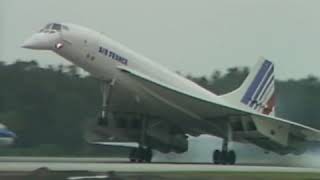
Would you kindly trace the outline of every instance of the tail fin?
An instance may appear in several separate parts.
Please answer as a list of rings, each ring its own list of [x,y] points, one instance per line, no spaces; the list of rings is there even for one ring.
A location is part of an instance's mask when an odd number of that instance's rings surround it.
[[[270,115],[274,115],[275,107],[275,97],[274,93],[275,89],[274,69],[274,65],[271,61],[262,58],[262,59],[258,61],[256,65],[251,70],[249,74],[241,86],[237,89],[229,93],[222,96],[224,98],[228,101],[235,104],[243,107],[250,108],[256,111],[261,113]]]

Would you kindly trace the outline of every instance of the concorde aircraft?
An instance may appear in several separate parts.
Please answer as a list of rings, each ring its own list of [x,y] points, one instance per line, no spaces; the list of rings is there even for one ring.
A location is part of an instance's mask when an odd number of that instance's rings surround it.
[[[207,134],[223,138],[221,149],[213,150],[212,161],[216,164],[236,164],[236,152],[227,148],[230,141],[254,144],[268,151],[272,151],[282,155],[291,153],[296,154],[301,154],[309,148],[319,144],[320,138],[320,130],[273,116],[275,102],[274,89],[274,65],[270,60],[262,59],[255,65],[248,76],[239,88],[227,94],[219,96],[201,87],[189,80],[173,72],[153,61],[133,51],[108,37],[104,34],[81,26],[67,23],[50,23],[24,42],[21,47],[38,50],[48,50],[52,51],[85,70],[101,81],[102,97],[102,107],[101,114],[96,122],[99,128],[95,129],[99,134],[121,143],[95,142],[108,145],[131,146],[132,150],[128,158],[133,162],[152,162],[152,150],[157,150],[163,153],[175,152],[182,153],[188,151],[188,137]]]
[[[6,126],[2,124],[0,124],[0,147],[3,147],[8,146],[14,143],[15,138],[17,137],[15,133],[9,130],[8,130]]]

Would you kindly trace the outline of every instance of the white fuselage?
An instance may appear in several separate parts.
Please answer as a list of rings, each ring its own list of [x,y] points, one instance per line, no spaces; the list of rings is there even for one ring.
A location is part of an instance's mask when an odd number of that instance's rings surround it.
[[[160,65],[116,42],[106,36],[105,35],[86,28],[75,25],[70,25],[69,23],[70,31],[68,32],[61,32],[61,37],[64,47],[60,49],[53,49],[55,52],[79,66],[93,75],[104,80],[117,79],[122,78],[118,74],[119,70],[116,68],[119,66],[124,66],[143,74],[160,83],[165,84],[171,88],[204,100],[217,102],[221,103],[225,103],[223,99],[208,91],[191,81],[177,74],[170,71],[166,68]],[[128,88],[132,88],[132,84],[128,84]]]
[[[311,142],[318,137],[318,130],[282,119],[266,116],[274,110],[274,88],[273,63],[265,59],[259,62],[240,87],[234,91],[223,96],[218,96],[193,82],[175,73],[147,58],[114,41],[103,34],[81,26],[65,23],[61,24],[51,23],[46,26],[24,43],[22,47],[33,49],[51,50],[90,73],[95,77],[103,81],[104,87],[109,86],[103,89],[103,103],[101,116],[98,120],[98,125],[103,126],[101,131],[108,131],[115,136],[127,136],[129,140],[136,141],[163,152],[184,152],[189,148],[186,135],[197,136],[203,134],[208,134],[224,138],[221,154],[219,150],[214,152],[214,162],[218,163],[222,160],[231,164],[235,163],[235,151],[228,151],[227,145],[229,140],[235,140],[241,142],[250,142],[283,155],[294,151],[297,155],[304,151],[303,141],[307,136]],[[108,117],[118,112],[106,113],[109,94],[112,97],[125,97],[117,100],[120,104],[112,103],[123,114],[131,117],[112,118]],[[290,144],[290,132],[298,137],[296,142]],[[123,92],[118,96],[114,95],[110,92]],[[230,158],[226,158],[224,153],[228,153]],[[132,134],[130,130],[138,133]],[[111,110],[117,109],[111,106]]]
[[[21,46],[31,49],[40,49],[53,51],[78,66],[82,68],[97,78],[104,81],[115,80],[120,86],[123,89],[133,92],[134,100],[131,95],[127,101],[122,101],[123,104],[128,104],[132,101],[139,103],[137,99],[143,99],[141,103],[151,109],[150,112],[155,112],[167,117],[159,117],[167,120],[158,125],[157,118],[154,119],[155,127],[150,131],[148,135],[153,138],[154,142],[161,141],[155,145],[163,143],[163,147],[170,145],[175,146],[162,151],[164,152],[173,150],[181,152],[187,149],[185,133],[196,136],[202,134],[208,134],[217,135],[221,137],[227,134],[221,127],[225,128],[226,126],[217,126],[225,122],[221,120],[211,123],[206,119],[200,116],[204,116],[202,108],[194,109],[195,105],[188,100],[184,101],[180,101],[172,98],[168,94],[162,93],[157,94],[151,90],[149,92],[146,86],[143,87],[127,74],[122,72],[123,69],[129,69],[141,75],[153,83],[160,85],[175,92],[179,92],[180,95],[193,97],[197,100],[201,100],[207,102],[213,102],[223,106],[228,104],[224,99],[205,89],[193,82],[173,72],[153,61],[135,52],[115,41],[103,34],[77,25],[64,23],[62,24],[53,23],[46,26],[46,27],[35,34]],[[111,129],[114,126],[108,126],[108,132],[116,136],[125,136],[129,128],[123,128],[123,133],[116,135],[121,132],[119,128]],[[127,139],[131,140],[138,141],[140,136]],[[137,132],[138,128],[130,128]],[[132,111],[133,104],[128,111]],[[157,108],[158,105],[162,105],[162,108]],[[176,132],[170,133],[173,128]],[[149,111],[144,113],[148,115]],[[141,122],[144,118],[140,118]],[[161,147],[156,148],[161,149]]]

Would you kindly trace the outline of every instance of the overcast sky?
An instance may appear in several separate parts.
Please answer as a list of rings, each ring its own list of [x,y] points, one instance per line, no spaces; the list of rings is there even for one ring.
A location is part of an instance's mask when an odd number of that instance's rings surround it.
[[[27,60],[34,59],[40,60],[42,65],[65,63],[66,61],[51,52],[26,50],[19,47],[24,40],[47,23],[56,21],[69,22],[86,26],[105,33],[111,37],[138,52],[166,66],[171,69],[195,75],[208,75],[216,69],[223,69],[233,66],[251,66],[261,55],[274,61],[276,65],[276,74],[280,79],[299,78],[312,74],[320,76],[320,1],[316,0],[201,0],[98,0],[91,1],[67,0],[56,0],[52,1],[42,0],[0,0],[0,59],[9,62],[13,62],[18,58]]]

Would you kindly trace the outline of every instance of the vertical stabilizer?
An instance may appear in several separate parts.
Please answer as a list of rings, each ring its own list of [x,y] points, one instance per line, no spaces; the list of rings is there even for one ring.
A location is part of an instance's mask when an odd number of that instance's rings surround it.
[[[229,93],[222,96],[224,98],[229,102],[237,105],[243,107],[249,108],[264,114],[273,115],[275,110],[275,97],[274,93],[275,89],[274,68],[274,64],[270,61],[266,59],[261,58],[253,68],[251,69],[249,74],[241,86],[237,89]]]

